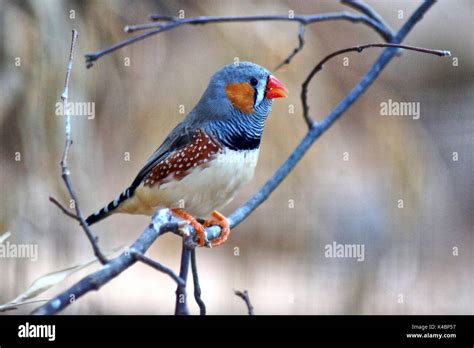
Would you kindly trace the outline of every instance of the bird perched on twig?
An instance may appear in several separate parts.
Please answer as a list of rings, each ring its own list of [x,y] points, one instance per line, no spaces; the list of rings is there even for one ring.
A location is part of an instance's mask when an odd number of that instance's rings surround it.
[[[239,189],[253,177],[265,122],[271,110],[272,99],[287,96],[285,86],[264,68],[251,62],[241,62],[225,66],[213,76],[206,90],[197,105],[172,131],[162,144],[148,160],[131,185],[122,193],[106,206],[87,218],[87,224],[91,225],[114,213],[123,213],[153,215],[158,208],[169,207],[174,214],[190,223],[196,230],[200,246],[204,246],[207,241],[205,227],[218,224],[222,228],[220,236],[212,242],[211,246],[220,245],[226,240],[230,232],[229,222],[223,215],[216,211],[230,202],[234,197]],[[202,224],[194,217],[207,217],[211,214],[213,219],[205,220]]]

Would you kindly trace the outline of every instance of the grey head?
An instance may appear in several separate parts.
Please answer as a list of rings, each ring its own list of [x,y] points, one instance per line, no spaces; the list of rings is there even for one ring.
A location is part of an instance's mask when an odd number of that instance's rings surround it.
[[[192,128],[201,128],[211,133],[224,145],[234,150],[248,150],[258,148],[266,120],[271,110],[272,100],[279,97],[286,97],[286,88],[266,69],[252,62],[240,62],[236,64],[230,64],[225,66],[212,77],[206,90],[197,105],[186,118],[183,123]]]

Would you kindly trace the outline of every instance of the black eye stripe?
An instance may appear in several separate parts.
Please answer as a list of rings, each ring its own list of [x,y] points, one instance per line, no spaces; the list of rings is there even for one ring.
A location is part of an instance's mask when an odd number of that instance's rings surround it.
[[[256,87],[258,85],[258,81],[255,77],[251,77],[249,83],[250,81],[250,85],[253,87],[254,91],[254,104],[253,102],[254,107],[256,106],[258,94],[258,91]]]

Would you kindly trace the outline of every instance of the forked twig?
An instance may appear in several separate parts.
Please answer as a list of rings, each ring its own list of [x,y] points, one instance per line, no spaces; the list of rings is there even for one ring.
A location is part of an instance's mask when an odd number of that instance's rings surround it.
[[[387,41],[391,40],[393,36],[391,29],[383,23],[380,22],[369,16],[345,12],[337,12],[314,15],[282,15],[268,16],[264,15],[260,16],[207,16],[188,18],[180,18],[173,16],[150,15],[151,20],[157,21],[157,23],[150,23],[135,25],[128,25],[123,30],[128,33],[145,30],[150,30],[141,34],[124,40],[108,48],[95,52],[86,55],[86,65],[88,68],[92,67],[93,62],[105,55],[122,48],[160,33],[185,25],[203,25],[213,23],[231,23],[246,22],[269,21],[282,21],[295,22],[300,24],[299,37],[300,44],[281,65],[288,64],[295,55],[303,48],[304,44],[303,36],[304,34],[304,26],[314,23],[337,20],[343,20],[355,23],[364,23],[373,29]]]
[[[235,289],[234,294],[241,298],[245,303],[247,307],[248,313],[248,315],[254,315],[254,308],[250,300],[250,298],[247,290],[243,291],[244,292],[236,290]]]
[[[324,58],[315,66],[302,84],[301,97],[303,108],[303,115],[308,127],[309,128],[313,127],[316,123],[309,114],[309,105],[307,100],[308,88],[309,84],[314,77],[323,67],[326,62],[339,55],[346,53],[355,51],[360,53],[368,48],[376,48],[374,47],[382,48],[384,47],[397,48],[431,54],[443,57],[446,56],[450,56],[450,52],[445,50],[439,50],[429,49],[413,46],[390,43],[374,43],[355,46],[338,50],[328,55]]]

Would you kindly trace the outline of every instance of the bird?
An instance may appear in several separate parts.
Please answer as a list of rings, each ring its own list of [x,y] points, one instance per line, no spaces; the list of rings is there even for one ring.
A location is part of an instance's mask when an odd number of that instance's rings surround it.
[[[215,247],[225,243],[230,233],[230,225],[228,219],[218,211],[229,203],[243,186],[253,177],[258,159],[261,140],[266,120],[271,110],[273,99],[287,97],[288,89],[265,68],[252,62],[241,61],[224,66],[212,76],[204,93],[196,105],[190,112],[170,133],[146,162],[130,186],[107,205],[85,219],[88,226],[92,225],[115,213],[153,215],[159,208],[169,208],[175,216],[184,220],[195,228],[199,246]],[[221,235],[211,242],[207,241],[205,228],[215,224],[221,227]]]

